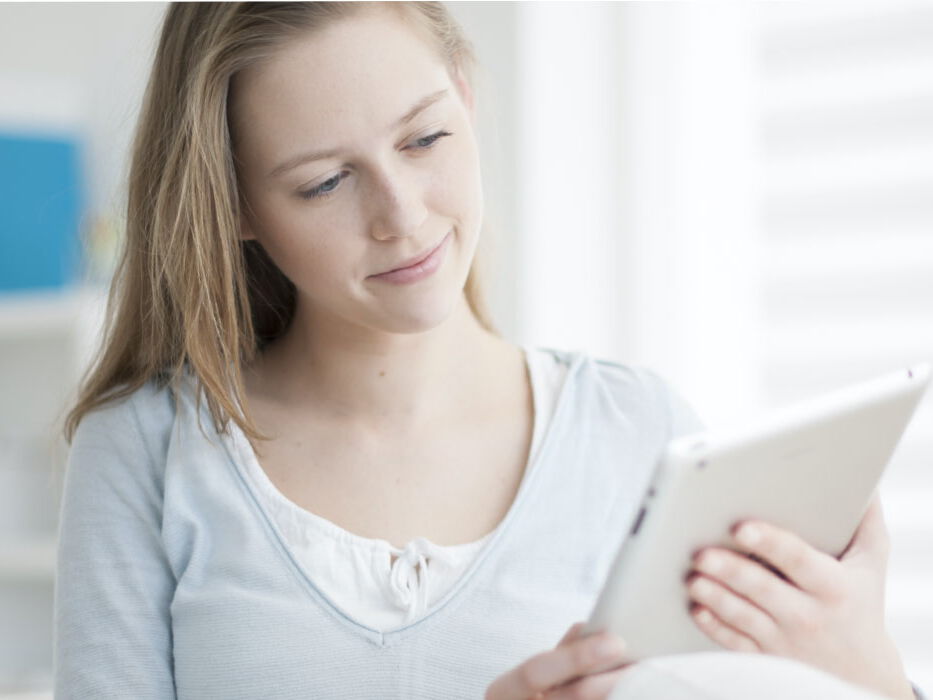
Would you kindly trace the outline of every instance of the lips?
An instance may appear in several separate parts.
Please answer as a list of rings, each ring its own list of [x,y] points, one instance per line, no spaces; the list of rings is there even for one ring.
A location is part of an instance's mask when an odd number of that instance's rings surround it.
[[[384,274],[415,266],[427,259],[435,250],[437,250],[446,238],[446,235],[441,241],[431,248],[416,256],[398,265],[379,274]]]

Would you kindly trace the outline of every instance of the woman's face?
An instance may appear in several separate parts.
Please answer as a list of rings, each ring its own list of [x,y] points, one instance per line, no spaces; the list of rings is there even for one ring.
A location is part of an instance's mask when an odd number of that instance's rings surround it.
[[[242,192],[251,208],[243,222],[244,237],[255,237],[298,289],[299,303],[315,322],[342,320],[387,332],[410,333],[430,329],[445,319],[460,300],[477,244],[483,209],[478,151],[474,135],[472,95],[458,76],[454,81],[431,46],[398,18],[388,12],[365,12],[287,45],[272,59],[238,75],[231,108]],[[394,269],[442,244],[440,264],[432,275],[401,285],[375,275]],[[299,162],[305,154],[313,154],[315,159]]]

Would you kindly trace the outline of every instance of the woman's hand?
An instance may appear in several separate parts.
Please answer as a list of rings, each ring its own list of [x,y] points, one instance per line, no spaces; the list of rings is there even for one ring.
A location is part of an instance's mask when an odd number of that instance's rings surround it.
[[[880,503],[876,495],[846,551],[838,560],[814,548],[793,533],[759,521],[740,522],[732,531],[738,547],[754,558],[723,548],[706,548],[697,553],[687,583],[694,620],[706,635],[727,649],[746,652],[762,652],[796,659],[893,698],[915,698],[895,646],[884,626],[884,587],[889,544]]]
[[[496,679],[488,688],[484,700],[601,700],[608,697],[625,667],[620,668],[624,651],[624,643],[619,637],[606,631],[580,639],[580,633],[585,623],[579,622],[572,626],[554,649],[534,656]],[[612,671],[594,672],[611,667]]]

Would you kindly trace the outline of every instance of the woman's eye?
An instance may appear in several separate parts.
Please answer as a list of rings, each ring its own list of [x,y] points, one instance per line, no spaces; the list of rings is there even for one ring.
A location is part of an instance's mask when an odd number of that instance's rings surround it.
[[[300,193],[300,196],[306,199],[323,199],[331,195],[336,189],[345,172],[341,172],[340,174],[336,175],[310,190]],[[444,131],[439,131],[435,133],[415,140],[414,147],[420,150],[427,150],[433,147],[437,141],[444,137],[454,135],[450,132]]]
[[[308,199],[323,198],[327,196],[335,190],[344,173],[341,173],[331,178],[310,190],[300,193],[301,197]]]
[[[443,137],[452,135],[452,132],[440,131],[428,136],[417,139],[414,143],[417,144],[416,148],[427,149],[433,147],[436,142]]]

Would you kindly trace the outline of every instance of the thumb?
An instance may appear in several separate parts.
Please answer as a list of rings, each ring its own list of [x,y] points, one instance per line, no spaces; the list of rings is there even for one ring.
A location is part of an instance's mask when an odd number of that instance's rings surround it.
[[[884,519],[880,498],[876,491],[849,545],[841,558],[847,560],[856,557],[869,557],[883,561],[887,559],[890,546],[889,538]]]
[[[586,624],[583,622],[578,622],[573,624],[558,643],[557,647],[569,644],[579,638],[581,631]]]

